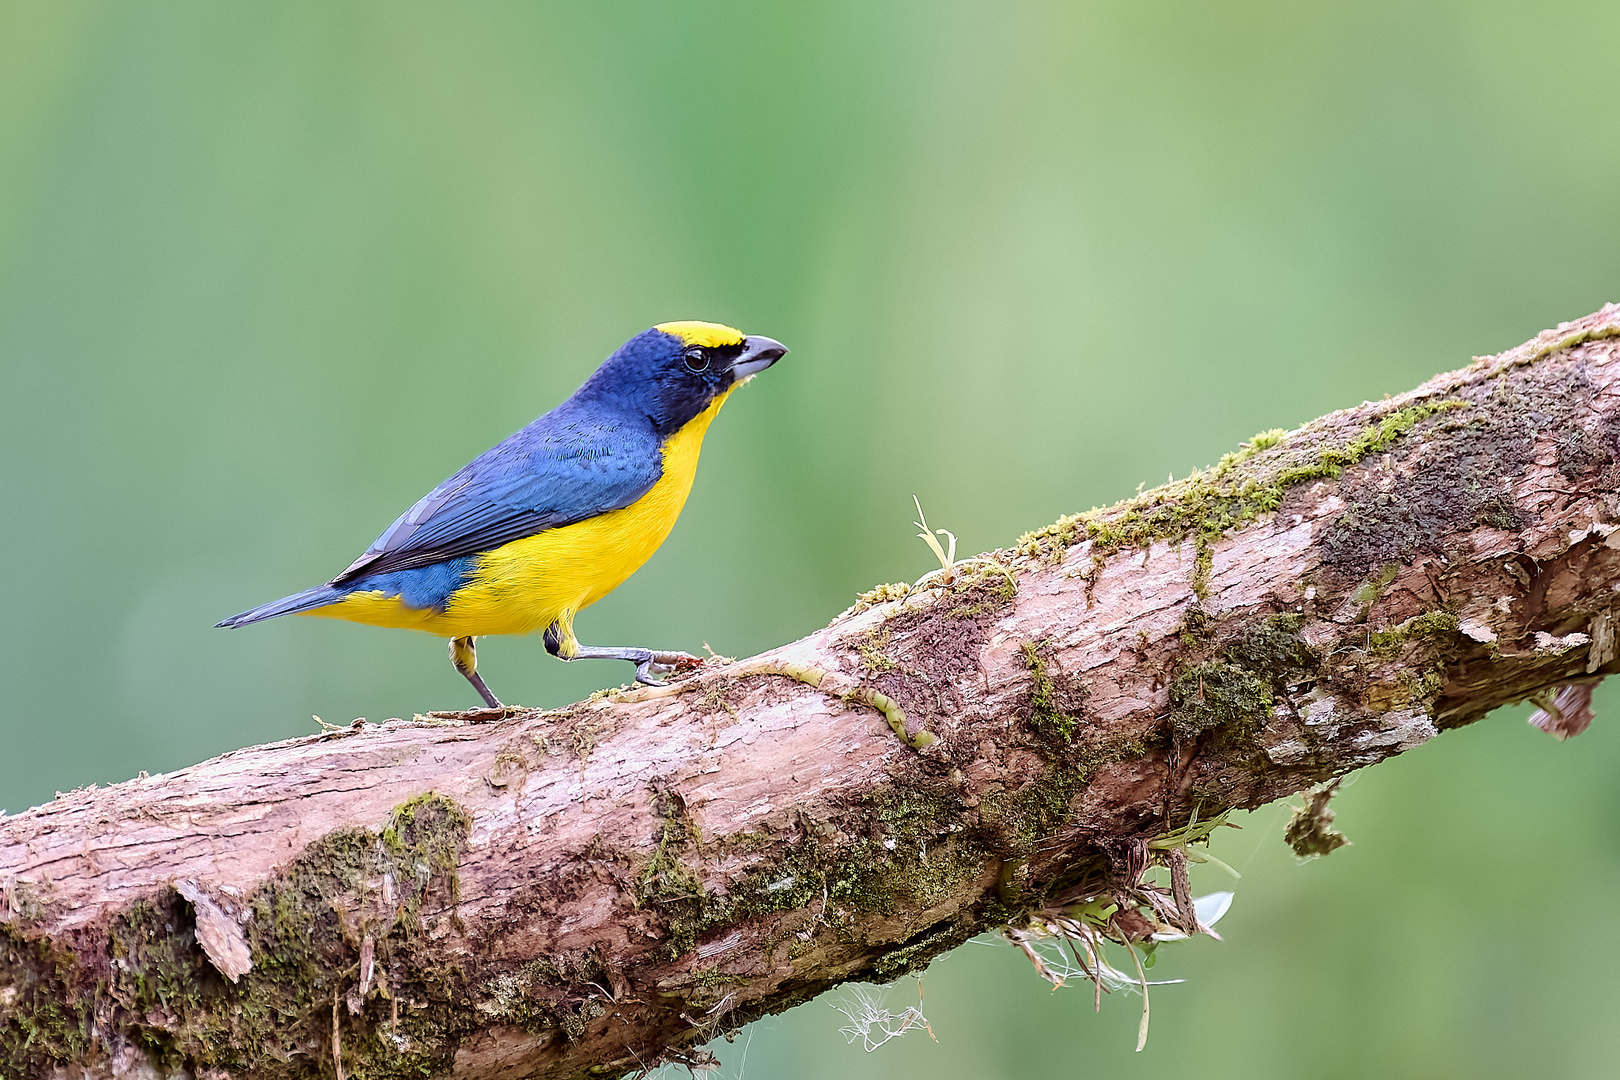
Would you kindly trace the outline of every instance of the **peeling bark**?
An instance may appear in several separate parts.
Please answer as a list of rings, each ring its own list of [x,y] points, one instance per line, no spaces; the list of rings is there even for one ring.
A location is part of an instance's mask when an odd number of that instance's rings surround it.
[[[17,1076],[452,1076],[469,1078],[619,1076],[850,979],[891,980],[982,931],[1017,923],[1048,905],[1130,883],[1150,840],[1230,808],[1253,808],[1397,754],[1504,704],[1535,697],[1561,733],[1584,723],[1582,690],[1615,669],[1620,555],[1620,308],[1611,307],[1407,393],[1257,438],[1213,468],[1113,507],[1066,519],[911,590],[888,586],[823,630],[752,661],[709,663],[666,691],[630,690],[547,713],[523,709],[395,720],[239,751],[175,773],[73,792],[0,823],[0,1068]]]

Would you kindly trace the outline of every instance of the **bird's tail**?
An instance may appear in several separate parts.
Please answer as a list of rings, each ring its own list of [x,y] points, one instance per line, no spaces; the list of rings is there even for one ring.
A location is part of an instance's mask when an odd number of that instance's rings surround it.
[[[348,594],[349,590],[328,585],[321,585],[230,617],[216,624],[216,628],[234,628],[285,614],[294,614],[309,611],[336,602]]]

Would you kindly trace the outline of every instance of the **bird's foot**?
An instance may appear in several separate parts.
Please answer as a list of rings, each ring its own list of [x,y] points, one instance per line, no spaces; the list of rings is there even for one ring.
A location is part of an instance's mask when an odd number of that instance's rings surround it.
[[[702,664],[702,660],[685,652],[673,651],[658,651],[637,647],[609,647],[584,645],[574,642],[571,650],[565,650],[563,638],[554,627],[547,631],[545,641],[547,650],[559,658],[568,661],[587,659],[609,659],[626,661],[636,666],[635,682],[656,687],[665,685],[658,676],[694,670]]]
[[[702,659],[682,651],[656,651],[640,649],[635,651],[638,655],[631,660],[637,664],[635,678],[638,683],[650,686],[662,686],[667,684],[658,677],[693,670],[702,664]]]

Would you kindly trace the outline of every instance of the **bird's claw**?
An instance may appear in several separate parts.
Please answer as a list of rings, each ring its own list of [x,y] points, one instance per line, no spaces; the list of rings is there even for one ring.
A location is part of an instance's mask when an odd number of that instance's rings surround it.
[[[635,677],[636,682],[655,687],[667,685],[659,676],[688,671],[702,664],[701,658],[679,651],[656,651],[646,650],[644,658],[638,658]]]

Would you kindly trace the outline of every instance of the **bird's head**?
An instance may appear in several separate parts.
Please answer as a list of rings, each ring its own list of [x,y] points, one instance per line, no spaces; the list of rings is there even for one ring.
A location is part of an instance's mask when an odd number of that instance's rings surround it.
[[[646,413],[662,437],[673,434],[735,388],[785,355],[787,348],[771,338],[744,334],[726,325],[690,321],[662,323],[634,337],[611,356],[581,389],[581,395],[608,397]]]

